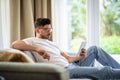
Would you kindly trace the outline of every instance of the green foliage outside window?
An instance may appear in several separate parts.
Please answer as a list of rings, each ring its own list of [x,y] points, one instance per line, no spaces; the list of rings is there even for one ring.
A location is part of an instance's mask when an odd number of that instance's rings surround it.
[[[70,5],[69,9],[70,7],[70,15],[69,13],[71,26],[72,28],[71,29],[72,35],[72,39],[79,38],[80,36],[84,36],[86,35],[82,33],[84,33],[84,28],[86,25],[86,0],[68,0],[68,4]]]
[[[101,47],[110,54],[120,54],[120,37],[115,35],[107,37],[103,37],[101,40],[103,41],[101,41],[102,43]],[[117,41],[117,42],[116,43],[116,41]]]
[[[100,44],[102,45],[100,45],[103,49],[111,54],[120,54],[120,0],[98,0],[103,3],[99,6],[103,8],[102,9],[100,12],[100,21],[101,19],[100,24],[101,24],[100,27],[100,33],[101,31],[100,35],[101,39],[100,42],[101,40]],[[86,40],[85,34],[86,22],[86,1],[88,0],[68,0],[68,2],[70,10],[69,14],[70,18],[70,24],[72,29],[71,30],[72,33],[71,34],[72,38],[71,36],[71,49],[73,49],[73,50],[79,47],[80,46],[75,46],[79,44],[79,42],[78,42],[81,37],[82,39]]]
[[[101,27],[100,25],[101,31],[101,46],[103,49],[111,54],[120,54],[120,0],[102,0],[103,2],[103,4],[99,6],[102,6],[103,8],[101,12]]]

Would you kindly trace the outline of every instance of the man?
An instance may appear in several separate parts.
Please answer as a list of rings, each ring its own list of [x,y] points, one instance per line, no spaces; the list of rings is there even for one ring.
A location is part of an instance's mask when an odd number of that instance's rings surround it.
[[[25,50],[34,51],[40,54],[43,58],[43,62],[47,62],[59,65],[66,68],[69,72],[70,74],[70,78],[85,78],[102,79],[120,79],[120,64],[117,62],[102,49],[96,46],[91,46],[93,47],[88,48],[87,52],[86,49],[82,49],[82,54],[81,52],[80,56],[70,56],[67,54],[63,52],[52,42],[48,40],[51,36],[52,29],[51,25],[51,21],[49,19],[45,18],[38,18],[35,23],[35,27],[36,37],[26,38],[27,39],[20,40],[13,42],[12,47],[13,48],[21,50]],[[95,59],[101,63],[104,67],[99,68],[91,67],[91,64],[92,66]]]

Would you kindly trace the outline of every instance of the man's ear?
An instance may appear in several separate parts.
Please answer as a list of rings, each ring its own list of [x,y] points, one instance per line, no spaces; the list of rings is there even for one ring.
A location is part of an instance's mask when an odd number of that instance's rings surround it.
[[[35,28],[36,33],[40,33],[41,32],[39,28],[37,28],[39,27]]]

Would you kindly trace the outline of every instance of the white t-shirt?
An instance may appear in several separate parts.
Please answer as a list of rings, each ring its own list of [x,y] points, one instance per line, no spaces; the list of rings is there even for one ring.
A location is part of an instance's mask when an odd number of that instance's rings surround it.
[[[65,67],[69,65],[69,63],[66,58],[65,58],[61,55],[61,51],[57,46],[56,44],[46,39],[43,39],[33,37],[24,39],[23,40],[25,43],[39,47],[47,51],[48,51],[48,52],[50,55],[50,60],[49,61],[46,59],[44,59],[41,57],[42,56],[37,54],[37,57],[42,58],[41,60],[42,62],[46,62],[55,64]],[[35,51],[34,54],[36,54]]]

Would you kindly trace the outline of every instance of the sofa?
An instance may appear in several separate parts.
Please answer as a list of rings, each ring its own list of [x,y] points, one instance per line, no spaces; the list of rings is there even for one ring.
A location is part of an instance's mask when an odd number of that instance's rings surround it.
[[[0,80],[92,80],[90,79],[69,79],[69,72],[64,68],[54,64],[39,62],[43,59],[42,58],[38,53],[27,51],[22,51],[14,49],[10,49],[12,48],[8,49],[0,49]],[[38,56],[40,57],[38,60]]]
[[[35,63],[32,57],[34,56],[30,55],[32,54],[27,51],[28,52],[27,55],[23,52],[25,51],[21,51],[13,49],[5,49],[3,50],[4,49],[0,50],[0,80],[69,80],[69,74],[67,70],[57,65],[52,64],[48,63]]]
[[[69,79],[68,74],[68,72],[64,69],[58,66],[44,63],[40,63],[39,65],[39,63],[35,63],[34,65],[30,63],[20,63],[16,62],[18,63],[14,62],[0,62],[0,77],[1,75],[4,79],[5,77],[5,80],[67,80]]]

